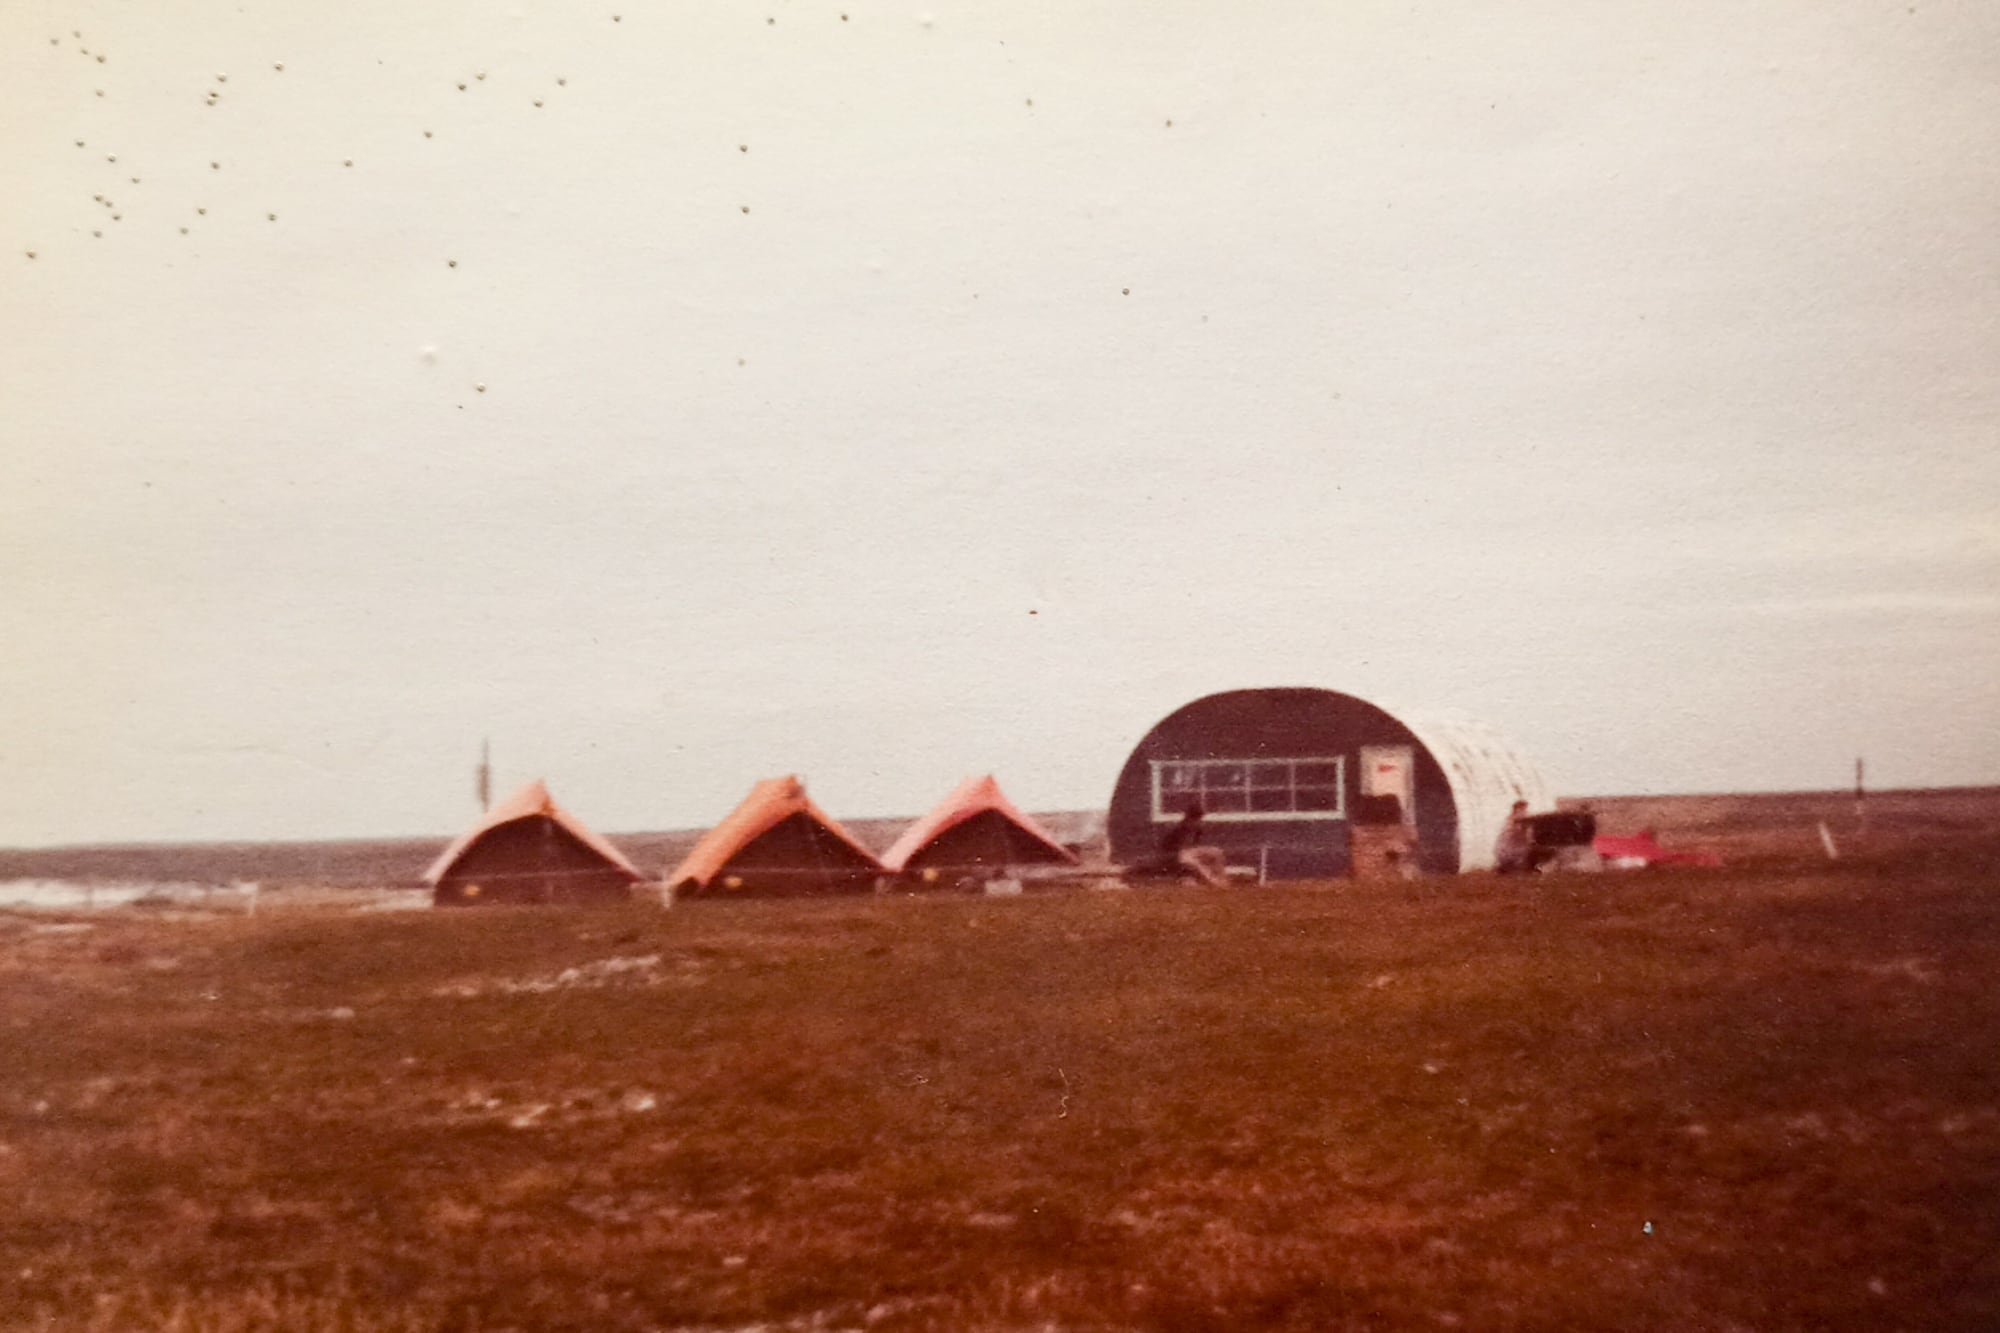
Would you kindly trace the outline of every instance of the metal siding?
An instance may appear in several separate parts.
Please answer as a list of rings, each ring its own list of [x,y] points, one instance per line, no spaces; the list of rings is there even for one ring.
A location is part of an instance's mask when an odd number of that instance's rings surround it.
[[[1537,813],[1555,809],[1553,796],[1544,778],[1504,736],[1489,726],[1465,719],[1405,717],[1406,724],[1438,762],[1451,791],[1457,814],[1457,871],[1488,869],[1493,865],[1493,847],[1516,799],[1527,801],[1530,812]]]

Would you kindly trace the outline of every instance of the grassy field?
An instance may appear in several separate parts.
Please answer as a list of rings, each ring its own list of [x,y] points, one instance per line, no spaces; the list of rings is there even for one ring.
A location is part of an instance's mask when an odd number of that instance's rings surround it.
[[[931,1329],[1995,1329],[2000,1318],[2000,877],[1991,849],[1789,868],[1242,890],[1101,892],[1030,898],[702,904],[608,910],[366,914],[324,906],[259,914],[0,915],[0,1328],[74,1330]]]

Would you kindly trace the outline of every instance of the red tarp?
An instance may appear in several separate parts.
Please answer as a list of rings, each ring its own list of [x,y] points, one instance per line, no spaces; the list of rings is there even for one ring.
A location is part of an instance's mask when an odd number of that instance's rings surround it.
[[[1664,865],[1721,866],[1722,860],[1716,853],[1702,850],[1668,850],[1660,846],[1652,830],[1645,830],[1635,836],[1601,835],[1593,840],[1593,850],[1606,861],[1636,861],[1646,866]]]

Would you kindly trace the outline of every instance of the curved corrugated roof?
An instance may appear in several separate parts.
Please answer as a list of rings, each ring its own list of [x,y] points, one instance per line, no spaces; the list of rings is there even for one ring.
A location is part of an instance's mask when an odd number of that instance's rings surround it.
[[[491,808],[478,823],[450,844],[425,873],[424,881],[435,886],[448,872],[452,865],[485,834],[503,825],[523,819],[541,817],[550,819],[590,849],[640,882],[644,877],[619,850],[555,802],[541,780],[535,780]]]
[[[1442,767],[1457,811],[1460,871],[1492,867],[1494,845],[1516,799],[1526,801],[1531,814],[1555,809],[1553,794],[1540,773],[1501,733],[1487,725],[1468,719],[1391,713],[1413,733]]]
[[[911,857],[936,838],[970,819],[989,811],[996,813],[1038,842],[1060,860],[1074,865],[1077,858],[1009,800],[991,775],[964,780],[938,805],[908,828],[880,860],[889,871],[901,873]]]
[[[704,887],[743,848],[787,818],[802,813],[859,854],[870,868],[881,869],[881,864],[867,848],[809,799],[800,780],[794,775],[758,781],[738,807],[700,838],[665,883],[677,886],[691,881]]]

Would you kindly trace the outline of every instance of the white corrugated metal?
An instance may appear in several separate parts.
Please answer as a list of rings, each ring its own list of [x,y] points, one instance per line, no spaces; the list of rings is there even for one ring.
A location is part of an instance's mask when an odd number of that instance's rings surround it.
[[[1525,800],[1531,814],[1554,810],[1554,797],[1544,778],[1501,733],[1482,723],[1464,719],[1396,713],[1398,717],[1441,765],[1453,796],[1458,821],[1459,871],[1492,868],[1494,846],[1516,800]]]

